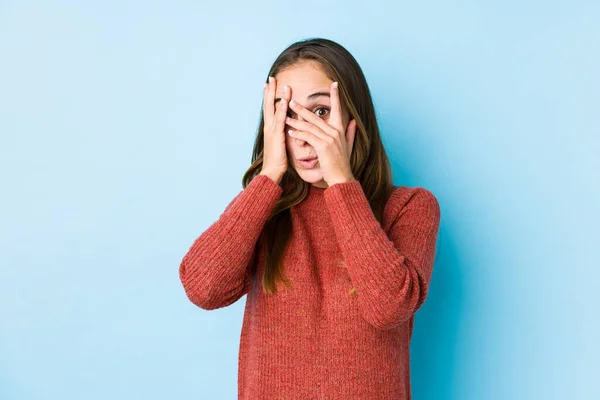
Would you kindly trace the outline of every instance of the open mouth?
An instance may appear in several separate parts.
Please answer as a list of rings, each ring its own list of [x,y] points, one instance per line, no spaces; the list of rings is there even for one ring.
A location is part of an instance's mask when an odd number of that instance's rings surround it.
[[[312,168],[316,165],[318,161],[318,157],[316,156],[314,157],[313,157],[301,159],[298,160],[301,166],[305,168]]]

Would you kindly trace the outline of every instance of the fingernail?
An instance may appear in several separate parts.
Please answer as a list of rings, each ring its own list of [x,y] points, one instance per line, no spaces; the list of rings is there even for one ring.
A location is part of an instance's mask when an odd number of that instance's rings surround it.
[[[289,101],[291,102],[288,104],[292,105],[295,105],[296,103],[293,99]]]
[[[333,87],[336,88],[338,87],[338,82],[337,81],[333,83]]]
[[[288,134],[292,136],[293,136],[292,130],[288,130]]]

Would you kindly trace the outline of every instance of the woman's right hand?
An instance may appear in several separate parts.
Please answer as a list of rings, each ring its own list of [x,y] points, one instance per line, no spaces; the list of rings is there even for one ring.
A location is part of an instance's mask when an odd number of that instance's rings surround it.
[[[263,100],[264,137],[263,154],[263,164],[260,174],[269,176],[273,180],[279,183],[287,169],[288,165],[286,145],[285,125],[285,121],[288,109],[288,105],[291,95],[289,87],[285,86],[279,102],[275,105],[274,101],[275,97],[277,83],[275,77],[269,77],[269,83],[265,84]]]

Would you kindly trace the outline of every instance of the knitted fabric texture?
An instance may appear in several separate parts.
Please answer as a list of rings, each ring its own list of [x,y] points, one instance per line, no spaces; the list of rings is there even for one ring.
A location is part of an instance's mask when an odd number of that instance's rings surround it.
[[[385,207],[381,225],[376,219],[359,181],[337,183],[325,189],[310,186],[307,199],[291,208],[292,234],[282,260],[284,273],[291,281],[292,289],[277,281],[278,292],[270,296],[263,292],[261,280],[264,269],[264,251],[258,239],[270,213],[283,192],[282,187],[266,175],[257,175],[229,204],[218,219],[195,240],[180,264],[179,275],[187,296],[192,303],[206,311],[228,306],[247,294],[240,339],[238,363],[238,400],[338,399],[411,400],[409,352],[415,313],[425,301],[432,275],[440,218],[439,204],[432,192],[420,187],[396,186]],[[356,294],[349,294],[353,286]]]

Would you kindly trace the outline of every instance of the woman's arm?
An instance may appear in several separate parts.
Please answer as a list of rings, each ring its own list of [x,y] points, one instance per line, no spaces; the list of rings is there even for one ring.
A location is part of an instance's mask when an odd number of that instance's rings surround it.
[[[389,228],[389,236],[384,230],[373,214],[368,201],[358,180],[331,185],[324,193],[326,202],[335,230],[338,242],[347,266],[348,272],[357,294],[358,306],[366,321],[380,329],[390,329],[409,319],[421,306],[426,298],[433,268],[436,244],[440,220],[440,208],[435,196],[425,188],[410,188],[410,193],[403,193],[401,197],[394,194],[390,197],[395,217]]]
[[[219,218],[195,240],[180,264],[179,273],[185,292],[192,303],[206,310],[216,309],[232,304],[249,291],[251,283],[251,272],[256,256],[258,238],[271,212],[282,193],[282,187],[267,175],[257,175],[229,204]]]

